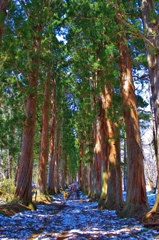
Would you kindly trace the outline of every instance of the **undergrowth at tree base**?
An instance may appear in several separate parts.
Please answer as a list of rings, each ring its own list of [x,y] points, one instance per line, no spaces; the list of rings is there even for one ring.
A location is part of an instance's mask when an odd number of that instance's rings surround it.
[[[17,196],[15,196],[15,188],[10,188],[6,187],[7,184],[8,187],[8,183],[7,181],[2,185],[1,186],[0,195],[0,199],[2,203],[0,206],[0,214],[7,216],[11,216],[17,213],[25,211],[25,210],[30,211],[30,210],[33,211],[37,209],[36,205],[39,204],[44,204],[51,203],[51,199],[49,195],[48,194],[44,194],[38,191],[35,191],[34,192],[32,196],[32,202],[31,202],[28,204],[23,203],[23,201],[19,201]],[[6,188],[7,192],[5,190],[5,186]],[[34,193],[36,192],[36,194]],[[9,192],[8,190],[9,189]]]

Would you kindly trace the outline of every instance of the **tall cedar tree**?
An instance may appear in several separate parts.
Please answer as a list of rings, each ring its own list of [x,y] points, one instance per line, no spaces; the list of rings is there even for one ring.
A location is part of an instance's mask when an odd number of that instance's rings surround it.
[[[115,205],[122,201],[121,194],[121,174],[116,167],[118,163],[116,161],[120,159],[119,144],[116,140],[115,123],[110,120],[106,113],[111,104],[112,99],[111,92],[112,90],[105,86],[105,93],[101,96],[100,103],[100,116],[96,117],[92,110],[92,100],[90,96],[90,72],[96,72],[97,68],[104,70],[105,74],[109,72],[107,65],[112,56],[108,54],[110,48],[106,48],[95,62],[94,53],[97,47],[96,43],[105,41],[112,42],[111,37],[113,25],[110,28],[111,17],[114,17],[115,8],[110,7],[111,11],[109,11],[109,2],[107,5],[104,1],[82,4],[75,1],[66,1],[68,4],[68,10],[72,11],[74,18],[69,18],[75,20],[74,24],[69,23],[71,31],[75,28],[75,37],[74,48],[71,45],[68,55],[70,59],[71,53],[76,52],[74,60],[76,62],[72,64],[76,83],[81,89],[76,88],[77,106],[76,112],[81,112],[76,114],[77,118],[80,116],[77,123],[78,127],[72,127],[72,121],[69,126],[71,130],[75,128],[80,143],[81,159],[85,157],[86,161],[80,161],[80,177],[81,183],[87,191],[90,184],[90,196],[94,198],[96,194],[105,198],[105,203],[109,205]],[[143,158],[142,154],[137,111],[134,89],[132,78],[132,69],[126,35],[119,36],[118,45],[120,56],[121,84],[121,91],[123,99],[123,107],[126,130],[128,157],[128,188],[127,201],[122,212],[130,215],[139,210],[147,209],[147,203],[143,165]],[[27,43],[33,42],[32,47],[27,55],[30,60],[30,68],[27,73],[29,82],[28,96],[26,102],[26,118],[24,126],[22,150],[16,193],[20,200],[27,204],[32,201],[31,192],[33,157],[34,134],[36,111],[37,88],[38,84],[40,63],[41,43],[43,26],[42,25],[43,18],[38,5],[31,14],[27,16],[25,23],[32,21],[30,28],[31,30],[27,36],[33,36]],[[71,169],[71,165],[69,157],[74,154],[68,153],[71,149],[68,142],[61,141],[57,123],[59,109],[56,100],[56,79],[53,80],[52,119],[51,128],[50,149],[49,188],[51,194],[55,193],[59,187],[59,179],[56,183],[55,177],[59,176],[59,161],[60,151],[59,146],[63,143],[63,156],[65,156],[65,164],[66,172]],[[147,53],[149,65],[156,120],[156,131],[158,132],[158,74],[157,70],[158,62],[158,52],[154,52],[147,44]],[[154,7],[146,0],[141,0],[144,26],[148,35],[149,41],[154,47],[158,46],[158,36],[150,33],[158,32],[158,25],[148,18],[151,14]],[[41,141],[41,151],[39,167],[39,182],[41,190],[45,192],[46,188],[46,165],[48,156],[47,147],[47,133],[44,137],[44,131],[48,132],[48,126],[44,125]],[[92,98],[100,99],[101,89],[101,85],[97,88],[91,89],[94,93]],[[4,13],[7,1],[4,0],[0,2],[0,12]],[[91,146],[92,153],[88,157],[89,145],[94,145],[94,161],[90,160],[93,154],[93,146]],[[0,34],[2,34],[4,19],[5,15],[3,13],[0,28]],[[43,116],[43,124],[48,123],[47,111]],[[32,8],[33,4],[39,4],[39,1],[33,1],[28,3],[29,8]],[[65,140],[71,138],[65,128],[64,130]],[[45,1],[40,0],[40,4],[44,6]],[[70,111],[73,103],[67,105]],[[102,181],[104,174],[106,173],[104,184]],[[98,18],[98,14],[100,14],[102,21]],[[102,189],[103,185],[105,188],[103,195]],[[117,37],[113,35],[113,42]],[[158,209],[159,196],[158,195],[157,206]],[[91,139],[94,133],[94,140]],[[57,162],[57,169],[54,168]],[[102,82],[102,87],[106,84]],[[92,125],[94,128],[91,133]],[[24,6],[27,3],[23,1]],[[113,203],[110,202],[113,197]],[[116,194],[117,189],[120,191]],[[47,106],[44,110],[48,110]],[[115,66],[113,61],[113,67]]]
[[[118,46],[120,54],[119,58],[120,62],[121,80],[121,90],[123,106],[123,110],[124,118],[126,129],[127,147],[128,163],[128,186],[126,203],[123,209],[121,214],[129,216],[133,215],[138,212],[147,210],[148,208],[146,192],[146,188],[144,172],[143,159],[140,134],[138,116],[135,92],[132,76],[132,67],[129,50],[126,36],[123,35],[122,38],[119,34],[118,42]]]
[[[106,192],[105,193],[105,197],[102,192],[101,194],[103,203],[102,201],[101,205],[102,207],[110,209],[115,209],[119,207],[119,206],[122,202],[122,187],[121,174],[117,174],[120,172],[120,158],[119,150],[117,142],[117,136],[115,123],[111,120],[109,115],[110,115],[109,111],[111,111],[112,105],[113,94],[114,90],[110,83],[107,80],[107,86],[104,87],[104,89],[103,94],[101,98],[102,104],[101,108],[103,108],[103,112],[105,113],[101,119],[101,138],[105,141],[106,149],[107,147],[106,151],[103,143],[102,146],[103,146],[102,153],[104,149],[104,152],[105,156],[103,155],[102,159],[106,159],[106,161],[105,162],[101,164],[101,168],[104,164],[105,168],[104,170],[102,167],[102,178],[103,182],[102,191]],[[103,197],[104,197],[104,201],[103,202]],[[103,130],[102,128],[103,126],[104,128]],[[106,132],[106,134],[102,134]],[[119,170],[117,170],[117,166],[118,168]]]
[[[39,18],[39,23],[38,23],[36,18],[36,22],[33,27],[32,25],[33,37],[33,43],[31,61],[31,68],[29,74],[28,81],[29,79],[29,93],[26,100],[26,118],[24,124],[22,144],[22,151],[21,155],[19,172],[18,176],[18,180],[16,190],[16,194],[21,201],[26,205],[27,205],[32,202],[32,180],[33,158],[34,135],[35,126],[36,118],[36,106],[37,94],[37,90],[39,75],[40,56],[42,32],[42,25],[40,20]],[[37,19],[37,14],[35,11],[35,16]],[[40,12],[38,13],[39,17],[41,16]],[[33,12],[32,14],[31,18],[32,16],[33,18]]]
[[[155,138],[156,154],[158,170],[158,177],[159,175],[159,123],[159,31],[158,16],[156,12],[156,7],[157,1],[141,0],[140,1],[141,9],[144,28],[146,35],[146,36],[149,41],[150,42],[146,41],[146,51],[149,70],[150,81],[151,85],[152,99],[154,111],[155,121]],[[159,176],[158,178],[158,192],[155,204],[152,210],[153,211],[158,211],[159,209]]]
[[[44,101],[43,105],[42,122],[42,129],[41,138],[40,149],[39,168],[39,186],[40,190],[42,193],[46,193],[47,187],[47,172],[48,154],[48,146],[49,128],[49,116],[50,98],[50,80],[51,76],[50,67],[49,67],[46,78],[45,82]]]
[[[51,112],[52,116],[51,123],[50,142],[50,157],[49,168],[48,185],[48,191],[50,194],[54,194],[55,192],[54,180],[54,176],[55,158],[55,142],[56,124],[56,80],[57,79],[53,78],[52,83],[52,101]]]
[[[54,161],[54,170],[53,174],[54,180],[54,192],[57,193],[58,193],[60,189],[59,185],[60,187],[59,177],[60,173],[59,169],[60,163],[60,133],[59,129],[60,129],[59,127],[60,125],[57,121],[56,126],[56,139],[55,146]]]
[[[108,74],[107,64],[110,58],[111,59],[110,55],[106,56],[105,52],[111,52],[112,47],[113,46],[105,43],[111,41],[110,36],[106,35],[105,28],[107,27],[109,19],[108,14],[113,12],[109,8],[105,8],[105,3],[83,4],[75,14],[76,17],[74,21],[82,30],[78,33],[75,29],[75,34],[80,34],[74,39],[79,38],[78,43],[82,42],[82,50],[77,48],[77,42],[75,46],[77,50],[76,58],[74,58],[75,65],[77,64],[78,67],[77,72],[77,76],[81,81],[77,84],[81,85],[81,96],[83,93],[84,96],[81,102],[85,103],[89,99],[91,106],[89,110],[90,116],[93,106],[94,98],[96,103],[100,105],[100,117],[95,116],[94,123],[92,118],[92,125],[89,129],[90,132],[93,125],[93,143],[91,143],[94,147],[94,153],[93,157],[89,154],[89,158],[93,158],[89,166],[88,163],[88,173],[84,174],[87,170],[84,163],[80,163],[80,182],[84,176],[82,184],[82,188],[88,184],[89,188],[89,195],[93,198],[103,198],[104,196],[103,192],[105,191],[105,196],[108,208],[116,205],[116,199],[121,199],[121,188],[120,186],[120,197],[116,195],[117,191],[115,190],[117,181],[116,177],[121,175],[117,175],[116,162],[116,155],[121,155],[116,152],[115,130],[114,123],[108,118],[106,119],[107,106],[102,103],[101,105],[98,100],[99,98],[101,85],[105,84],[103,80],[105,77],[102,76],[103,79],[97,79],[98,71],[100,72],[99,75],[103,74]],[[86,124],[84,126],[84,130],[81,136],[85,136],[84,147],[81,146],[81,152],[84,159],[84,152],[88,153],[88,147],[86,148],[86,144],[90,144],[88,137],[89,136],[85,130]],[[90,79],[89,88],[92,92],[91,95],[94,91],[93,101],[88,96],[89,94],[84,85],[86,81],[88,84],[88,79]],[[98,15],[98,10],[103,17],[102,21],[97,17],[94,21],[94,16]],[[87,109],[85,106],[84,112],[85,120],[88,124]],[[101,103],[105,97],[108,103],[108,94],[100,98]],[[87,184],[84,177],[88,175],[88,182]],[[88,77],[92,71],[92,80]],[[103,9],[108,13],[105,17]],[[107,31],[113,32],[111,31],[108,25]],[[81,7],[83,7],[82,12],[82,16],[81,13]],[[84,118],[82,118],[80,123],[81,124]],[[92,82],[94,82],[94,87],[92,86]],[[101,115],[102,109],[104,114]],[[96,26],[94,30],[92,26]],[[78,10],[78,5],[75,6]],[[120,185],[121,186],[121,178],[120,179]],[[79,64],[78,61],[82,61]],[[82,92],[82,89],[86,90]],[[113,74],[111,74],[112,79]],[[81,139],[80,142],[82,144]]]

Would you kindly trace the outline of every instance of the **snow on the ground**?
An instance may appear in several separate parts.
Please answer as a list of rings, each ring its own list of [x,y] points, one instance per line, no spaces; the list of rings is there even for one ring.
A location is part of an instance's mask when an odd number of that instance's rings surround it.
[[[70,200],[64,201],[61,194],[53,198],[53,204],[38,205],[37,211],[18,213],[11,217],[7,217],[0,215],[0,238],[5,240],[10,239],[43,239],[47,240],[52,239],[72,239],[76,240],[95,239],[128,239],[132,240],[137,239],[150,240],[155,239],[159,239],[159,234],[156,230],[144,228],[139,222],[132,218],[126,219],[119,219],[114,211],[104,210],[99,210],[97,207],[98,203],[89,201],[89,199],[85,196],[81,195],[79,200]],[[148,197],[150,205],[153,205],[155,198],[155,194],[148,193]],[[58,205],[61,209],[59,211]]]

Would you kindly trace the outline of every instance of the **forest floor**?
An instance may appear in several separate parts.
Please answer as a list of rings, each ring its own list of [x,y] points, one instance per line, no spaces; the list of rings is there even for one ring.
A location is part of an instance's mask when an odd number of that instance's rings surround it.
[[[72,239],[76,240],[95,239],[131,239],[129,240],[138,239],[148,240],[153,239],[159,239],[159,231],[153,227],[154,228],[147,228],[140,222],[133,218],[118,218],[115,211],[103,210],[98,210],[98,203],[90,201],[88,197],[80,192],[79,196],[71,197],[67,200],[64,200],[63,193],[54,195],[51,202],[41,203],[37,203],[37,211],[31,211],[24,206],[16,203],[8,205],[4,204],[0,204],[0,239],[46,239]],[[149,205],[153,205],[155,198],[155,194],[148,193]]]

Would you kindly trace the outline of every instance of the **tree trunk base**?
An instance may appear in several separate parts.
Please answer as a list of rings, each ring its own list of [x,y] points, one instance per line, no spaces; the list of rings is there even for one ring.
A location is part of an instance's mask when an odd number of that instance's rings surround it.
[[[27,207],[29,209],[33,211],[37,209],[35,202],[31,201],[26,201],[22,199],[18,201],[17,204],[22,204],[22,205]]]
[[[55,190],[51,188],[48,188],[48,192],[50,195],[54,195],[55,194]]]
[[[108,201],[104,200],[106,199],[102,199],[98,202],[100,203],[98,205],[99,209],[103,210],[101,209],[115,210],[119,210],[120,208],[120,211],[123,206],[123,203],[118,204],[118,203],[111,201],[112,202]]]
[[[51,200],[51,199],[48,193],[44,193],[40,191],[37,191],[37,196],[35,202],[39,202],[37,203],[41,202],[45,202],[43,203],[49,202],[50,204]]]
[[[145,227],[152,227],[156,229],[157,230],[159,230],[159,212],[151,212],[151,211],[147,213],[143,216],[142,220],[142,224],[143,223]]]
[[[136,203],[137,204],[130,204],[132,203],[127,204],[125,203],[122,209],[120,209],[122,210],[118,212],[118,216],[122,218],[125,218],[134,217],[138,219],[140,218],[141,219],[144,215],[146,213],[150,210],[149,209],[148,205],[144,204],[140,204]]]

